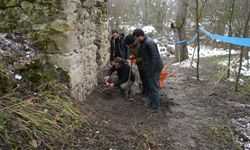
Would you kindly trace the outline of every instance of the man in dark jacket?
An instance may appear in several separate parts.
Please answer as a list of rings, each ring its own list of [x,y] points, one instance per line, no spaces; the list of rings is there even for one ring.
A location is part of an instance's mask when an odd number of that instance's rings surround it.
[[[149,97],[150,93],[149,88],[148,79],[145,72],[143,65],[143,53],[141,49],[140,48],[140,44],[139,40],[135,40],[134,36],[131,34],[129,34],[125,39],[125,44],[128,45],[130,57],[130,60],[134,61],[136,63],[138,70],[141,82],[142,82],[142,93],[141,91],[142,96],[146,98]]]
[[[161,71],[163,68],[163,63],[159,53],[157,45],[151,38],[147,37],[142,29],[137,29],[133,32],[133,36],[141,42],[140,50],[141,49],[143,53],[143,65],[147,76],[149,81],[150,93],[150,100],[151,98],[150,106],[148,110],[153,112],[157,112],[159,108],[160,104],[159,82],[160,78]]]
[[[122,34],[118,34],[120,33],[116,30],[113,30],[112,33],[112,37],[110,41],[110,61],[113,61],[116,57],[120,57],[124,59],[128,59],[128,51],[127,47],[124,42],[124,35]]]
[[[108,74],[105,78],[105,80],[109,82],[109,86],[110,88],[117,87],[121,88],[121,91],[123,95],[125,91],[125,90],[130,89],[130,88],[133,84],[135,80],[134,74],[130,68],[129,64],[123,59],[119,57],[118,57],[114,59],[114,61],[113,65],[108,72]],[[116,71],[117,72],[117,76],[116,76],[112,74]],[[130,75],[130,80],[129,78]]]

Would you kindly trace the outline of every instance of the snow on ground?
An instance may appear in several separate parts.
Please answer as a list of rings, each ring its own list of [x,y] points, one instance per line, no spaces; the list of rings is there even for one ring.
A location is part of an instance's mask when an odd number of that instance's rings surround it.
[[[184,68],[196,68],[197,65],[196,62],[189,60],[184,60],[186,61],[179,62],[172,64],[174,66]]]
[[[208,46],[201,46],[200,53],[200,58],[202,58],[218,56],[228,55],[229,51],[228,49],[218,48],[212,48]],[[184,61],[180,63],[176,63],[172,65],[177,66],[184,68],[190,68],[192,63],[192,67],[195,68],[196,66],[196,62],[191,60],[194,54],[194,58],[192,59],[197,59],[197,53],[196,49],[190,46],[188,46],[188,49],[189,59]],[[168,52],[167,48],[163,46],[159,46],[158,44],[159,50],[161,55],[163,55]],[[240,52],[233,50],[230,52],[233,54],[237,54]],[[250,72],[245,72],[243,73],[250,76]],[[172,45],[169,45],[169,47],[173,48],[176,46]],[[223,62],[224,65],[227,65],[227,62]],[[244,68],[243,71],[245,71],[245,68],[243,67]],[[195,50],[195,54],[194,52]]]
[[[242,63],[241,75],[243,76],[250,77],[250,59],[248,60],[244,60]],[[238,67],[235,67],[235,63],[231,68],[231,74],[235,75],[235,73],[236,75],[239,69],[239,62],[237,62],[236,66]],[[221,65],[226,67],[228,65],[228,61],[226,61],[228,60],[224,61],[218,64]]]
[[[202,58],[218,56],[228,55],[229,51],[229,49],[218,48],[214,48],[207,46],[201,46],[200,49],[200,58]],[[189,57],[191,60],[194,54],[194,59],[197,59],[197,48],[194,48],[190,46],[188,46],[188,51]],[[155,40],[156,43],[158,43],[158,47],[161,55],[162,54],[169,52],[167,51],[162,50],[165,49],[169,49],[166,47],[172,48],[170,49],[175,49],[175,45],[168,45],[167,47],[161,46],[158,41],[159,40]],[[231,52],[232,55],[239,54],[239,51],[233,50]]]
[[[233,126],[237,129],[235,130],[238,131],[241,135],[242,139],[239,139],[242,141],[240,141],[243,145],[244,150],[249,150],[250,148],[250,123],[249,121],[250,117],[248,116],[244,116],[246,117],[236,119],[232,119]]]
[[[200,49],[200,57],[202,58],[209,57],[220,56],[224,55],[228,55],[229,51],[229,49],[226,49],[226,50],[222,48],[212,48],[208,46],[201,46]],[[197,49],[190,46],[188,46],[188,49],[189,57],[192,58],[193,54],[194,53],[194,59],[197,59]],[[237,54],[240,52],[233,50],[230,52],[233,54]],[[194,52],[195,51],[195,54]]]
[[[157,33],[156,29],[152,26],[145,26],[143,28],[142,26],[142,30],[146,33],[145,34],[153,33]]]
[[[136,26],[126,25],[120,25],[120,28],[127,34],[131,34],[137,27]]]

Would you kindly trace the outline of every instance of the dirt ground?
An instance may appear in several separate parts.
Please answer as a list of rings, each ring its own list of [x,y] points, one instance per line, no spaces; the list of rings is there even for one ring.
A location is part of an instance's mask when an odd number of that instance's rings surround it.
[[[249,96],[240,96],[232,90],[233,84],[223,80],[213,89],[214,84],[218,78],[215,74],[219,68],[212,60],[212,58],[202,59],[201,70],[201,75],[202,81],[198,81],[193,78],[195,75],[195,70],[184,69],[168,79],[162,92],[160,113],[149,113],[145,111],[144,103],[141,98],[136,98],[131,102],[126,101],[117,94],[110,96],[106,96],[100,93],[104,86],[98,88],[88,97],[87,102],[88,109],[90,116],[93,120],[95,125],[94,129],[96,133],[94,137],[97,141],[89,145],[88,149],[133,150],[147,150],[151,149],[156,150],[205,150],[228,149],[232,150],[241,149],[239,143],[235,142],[238,138],[236,134],[231,127],[231,119],[246,116],[250,114],[250,109],[241,106],[245,104],[250,104]]]

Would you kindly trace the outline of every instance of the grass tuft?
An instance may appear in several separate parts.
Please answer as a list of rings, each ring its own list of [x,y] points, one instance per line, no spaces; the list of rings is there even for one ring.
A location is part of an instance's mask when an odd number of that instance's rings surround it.
[[[56,92],[48,90],[48,83],[45,87],[47,88],[47,91],[41,91],[37,93],[30,92],[25,94],[18,92],[14,92],[6,94],[1,97],[0,106],[0,148],[7,149],[25,149],[42,148],[49,149],[67,147],[73,147],[77,142],[77,138],[73,135],[76,130],[80,129],[82,124],[86,123],[86,119],[80,112],[76,105],[70,97],[66,94],[62,94],[64,91],[58,91]],[[61,87],[63,86],[55,85],[53,87]]]

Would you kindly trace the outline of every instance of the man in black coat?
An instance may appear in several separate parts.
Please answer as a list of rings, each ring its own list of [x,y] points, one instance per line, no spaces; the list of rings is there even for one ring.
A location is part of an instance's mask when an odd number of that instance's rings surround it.
[[[160,78],[161,71],[163,68],[163,63],[158,50],[157,44],[149,37],[147,37],[142,29],[137,29],[133,31],[133,36],[141,42],[141,44],[140,48],[143,52],[143,65],[147,76],[149,81],[150,95],[150,101],[151,99],[150,105],[148,110],[151,112],[157,112],[159,108],[160,104],[159,82]]]
[[[143,66],[143,52],[140,48],[140,43],[137,39],[136,41],[134,37],[132,34],[130,34],[125,37],[125,44],[128,45],[130,57],[130,60],[135,62],[137,66],[139,74],[142,84],[142,90],[140,94],[142,94],[142,95],[145,99],[149,97],[150,94],[149,89],[148,79],[147,78],[144,67]]]
[[[124,59],[128,59],[128,49],[124,42],[124,35],[122,34],[118,34],[120,33],[116,30],[113,30],[112,33],[112,37],[110,41],[110,61],[112,62],[116,57],[120,57]]]
[[[119,57],[118,57],[114,59],[114,61],[113,66],[109,69],[108,74],[105,78],[105,81],[108,81],[109,85],[107,85],[111,88],[115,87],[119,87],[121,90],[122,94],[126,94],[124,92],[128,89],[130,89],[133,84],[135,80],[135,78],[130,66],[129,65],[125,60]],[[117,76],[113,75],[114,72],[118,73],[117,74]],[[130,75],[130,79],[129,77]]]

